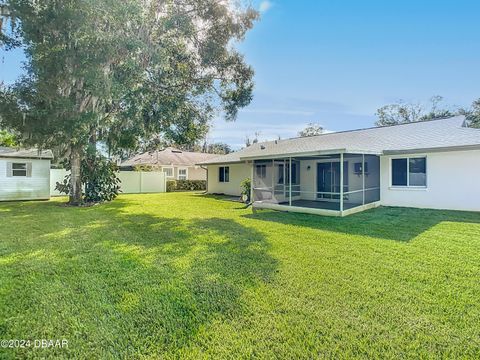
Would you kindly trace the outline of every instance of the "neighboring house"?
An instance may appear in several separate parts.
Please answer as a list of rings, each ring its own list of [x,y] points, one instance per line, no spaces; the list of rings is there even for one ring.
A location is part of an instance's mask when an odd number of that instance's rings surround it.
[[[207,192],[240,195],[240,182],[246,178],[252,178],[252,193],[253,207],[339,216],[346,215],[380,205],[459,210],[480,211],[480,130],[465,127],[465,117],[459,116],[446,119],[332,133],[309,137],[288,139],[255,144],[240,151],[199,163],[208,168]]]
[[[205,161],[218,157],[218,154],[213,154],[190,152],[180,150],[169,147],[160,151],[148,152],[135,156],[130,159],[125,161],[120,164],[121,170],[134,170],[136,166],[149,166],[159,171],[163,171],[168,180],[207,180],[206,169],[196,164]]]
[[[20,149],[0,147],[0,201],[19,200],[41,200],[50,198],[50,163],[53,158],[51,150],[39,151],[35,149]]]

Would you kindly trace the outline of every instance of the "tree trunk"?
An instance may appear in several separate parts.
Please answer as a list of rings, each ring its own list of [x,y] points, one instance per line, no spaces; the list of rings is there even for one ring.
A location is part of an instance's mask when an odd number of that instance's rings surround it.
[[[69,204],[75,206],[81,205],[83,201],[82,196],[81,168],[81,148],[77,146],[71,146],[71,152],[70,156],[71,168],[70,191]]]

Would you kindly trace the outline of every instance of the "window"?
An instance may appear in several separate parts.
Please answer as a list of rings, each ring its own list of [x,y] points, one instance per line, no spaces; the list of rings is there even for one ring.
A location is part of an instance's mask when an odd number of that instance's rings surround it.
[[[187,169],[185,168],[179,168],[178,171],[178,180],[187,180]]]
[[[266,165],[264,164],[262,165],[256,165],[256,175],[258,178],[262,178],[262,179],[266,178]]]
[[[227,166],[225,167],[219,167],[219,182],[229,182],[229,167]]]
[[[12,163],[12,176],[15,177],[27,177],[27,164],[25,163]]]
[[[278,184],[289,184],[290,169],[289,162],[285,163],[285,173],[284,170],[284,165],[280,164],[278,168],[279,169],[278,176]],[[292,184],[296,184],[297,185],[299,184],[300,168],[297,164],[296,162],[292,162]],[[285,174],[285,182],[284,179],[284,172]]]
[[[426,157],[420,157],[418,158],[408,158],[392,159],[392,186],[417,187],[426,187]]]
[[[164,167],[163,169],[162,167],[162,170],[165,174],[166,177],[171,177],[175,176],[173,174],[173,168],[168,168]]]

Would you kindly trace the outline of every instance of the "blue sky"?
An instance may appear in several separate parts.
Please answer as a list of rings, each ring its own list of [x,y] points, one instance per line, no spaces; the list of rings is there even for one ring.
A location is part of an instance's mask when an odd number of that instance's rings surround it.
[[[236,123],[226,123],[221,119],[216,119],[209,140],[229,143],[236,148],[242,146],[246,136],[260,131],[260,139],[284,138],[292,137],[309,122],[316,122],[333,131],[372,126],[375,120],[374,111],[382,105],[401,99],[409,101],[427,101],[432,95],[443,95],[448,104],[466,106],[480,96],[480,24],[478,20],[480,2],[472,0],[363,0],[311,0],[303,1],[283,0],[254,1],[256,8],[262,7],[262,18],[239,47],[255,70],[256,85],[253,103],[241,111]],[[0,80],[11,83],[20,72],[21,52],[5,53],[0,51]]]

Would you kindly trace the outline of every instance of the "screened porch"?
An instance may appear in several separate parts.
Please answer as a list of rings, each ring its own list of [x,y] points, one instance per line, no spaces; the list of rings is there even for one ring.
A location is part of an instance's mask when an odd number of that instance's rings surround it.
[[[262,160],[254,160],[252,171],[252,198],[254,208],[263,208],[337,216],[342,216],[367,209],[376,206],[380,199],[380,161],[378,155],[341,153],[337,154]]]

